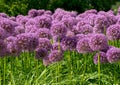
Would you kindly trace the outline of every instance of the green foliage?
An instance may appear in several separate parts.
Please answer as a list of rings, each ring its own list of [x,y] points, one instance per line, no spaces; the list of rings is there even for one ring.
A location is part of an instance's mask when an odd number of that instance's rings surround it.
[[[15,0],[1,0],[0,3],[0,12],[4,12],[12,16],[17,16],[15,15],[21,14],[26,15],[28,11],[28,10],[33,9],[43,9],[47,10],[48,9],[53,11],[57,8],[62,8],[66,10],[74,10],[80,13],[86,11],[84,10],[93,9],[102,10],[106,11],[110,9],[113,4],[115,4],[116,1],[119,1],[117,0],[19,0],[21,1]]]

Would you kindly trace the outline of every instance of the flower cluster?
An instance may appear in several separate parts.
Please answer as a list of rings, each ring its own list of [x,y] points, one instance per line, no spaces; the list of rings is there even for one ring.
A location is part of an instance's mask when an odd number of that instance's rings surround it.
[[[47,66],[48,65],[59,61],[63,59],[63,55],[65,51],[76,51],[79,53],[91,53],[96,52],[93,59],[93,60],[96,65],[98,62],[98,57],[100,61],[100,63],[111,63],[120,61],[120,48],[114,47],[115,46],[110,46],[108,42],[111,41],[119,41],[120,39],[120,8],[118,11],[117,15],[114,15],[114,13],[111,9],[107,12],[102,11],[98,11],[94,9],[88,10],[83,13],[79,14],[77,12],[73,11],[66,11],[60,8],[58,8],[53,13],[49,10],[39,10],[33,9],[29,10],[28,15],[24,16],[25,15],[19,15],[15,17],[13,16],[11,17],[4,13],[0,13],[0,57],[3,57],[7,55],[15,56],[19,56],[21,52],[27,51],[28,52],[35,52],[35,58],[37,59],[41,59],[43,60],[43,64]]]

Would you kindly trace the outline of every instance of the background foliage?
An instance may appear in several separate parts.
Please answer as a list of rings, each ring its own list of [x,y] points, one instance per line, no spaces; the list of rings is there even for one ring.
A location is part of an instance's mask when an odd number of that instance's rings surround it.
[[[86,10],[94,8],[94,9],[107,11],[108,10],[110,9],[113,4],[115,4],[116,1],[119,1],[117,0],[19,0],[21,1],[15,0],[1,0],[0,3],[0,12],[4,12],[11,16],[15,16],[19,14],[21,14],[26,15],[28,11],[28,10],[33,9],[42,9],[55,11],[54,10],[59,7],[60,8],[62,8],[66,10],[74,10],[80,13],[85,11]]]

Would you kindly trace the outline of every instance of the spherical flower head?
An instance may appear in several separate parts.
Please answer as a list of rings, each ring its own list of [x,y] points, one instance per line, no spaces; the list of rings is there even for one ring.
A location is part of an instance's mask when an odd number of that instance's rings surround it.
[[[29,19],[26,23],[25,26],[26,27],[31,25],[35,25],[35,21],[36,22],[34,18]]]
[[[38,10],[37,9],[38,15],[38,16],[42,16],[41,15],[45,14],[46,11],[42,9]]]
[[[103,15],[98,15],[95,19],[94,24],[96,25],[97,23],[100,27],[101,24],[101,27],[106,28],[109,26],[108,23],[107,17]]]
[[[67,28],[68,30],[72,30],[73,26],[76,25],[77,21],[74,17],[70,17],[66,18],[63,17],[61,21]]]
[[[37,27],[33,25],[28,25],[30,26],[26,26],[25,29],[25,33],[35,33],[39,30],[38,29]]]
[[[42,29],[38,29],[36,33],[39,37],[40,38],[46,38],[51,39],[52,35],[50,34],[50,30],[47,28],[40,28]]]
[[[37,16],[38,15],[38,11],[35,9],[31,9],[30,11],[29,9],[28,16],[29,16],[33,18]]]
[[[114,25],[112,25],[109,27],[107,29],[106,35],[109,40],[119,40],[120,38],[120,25],[116,24]]]
[[[48,10],[47,10],[43,13],[45,14],[52,15],[52,11]]]
[[[16,40],[17,38],[13,36],[10,36],[6,38],[5,37],[4,42],[7,44],[11,43],[16,42]]]
[[[8,18],[11,19],[9,20],[16,21],[16,17],[12,16]]]
[[[90,38],[89,43],[89,44],[92,50],[96,51],[100,50],[104,50],[104,49],[108,48],[108,41],[105,35],[103,34],[95,34]]]
[[[17,37],[17,43],[23,50],[28,51],[32,51],[37,47],[38,43],[38,37],[33,33],[21,33],[23,34],[19,34],[15,37]]]
[[[4,13],[0,13],[0,16],[4,18],[9,18],[9,16],[8,15]]]
[[[22,26],[16,26],[15,29],[15,34],[17,35],[18,34],[25,33],[25,29],[24,26],[20,25]]]
[[[0,27],[4,29],[5,31],[9,33],[13,33],[14,31],[14,25],[12,24],[14,24],[11,20],[7,19],[4,19],[0,21]]]
[[[24,16],[20,18],[19,21],[16,21],[19,23],[24,26],[25,26],[26,22],[30,20],[29,19],[27,16]]]
[[[62,39],[61,43],[62,45],[62,49],[65,50],[70,50],[71,51],[76,49],[77,40],[75,36],[71,37],[64,37],[66,38]]]
[[[52,50],[48,57],[50,61],[50,62],[54,63],[55,62],[61,61],[63,58],[63,53],[61,51],[57,50],[53,50],[53,52]]]
[[[19,56],[22,51],[22,49],[18,46],[20,45],[16,45],[18,44],[14,41],[15,42],[11,42],[7,44],[7,50],[9,54],[10,55],[15,56]]]
[[[109,49],[106,54],[107,58],[110,63],[112,63],[120,61],[120,48],[113,47]]]
[[[53,36],[57,36],[58,34],[58,36],[62,35],[66,35],[67,31],[67,30],[66,26],[62,23],[56,23],[51,26],[50,31],[52,35]]]
[[[47,15],[45,16],[44,14],[43,16],[39,16],[35,18],[36,21],[35,26],[38,28],[50,28],[51,24],[51,20],[52,21],[49,15],[48,17]]]
[[[51,44],[49,39],[45,38],[39,38],[39,43],[37,47],[40,48],[44,48],[48,50],[46,51],[50,51],[52,48],[52,44]]]
[[[106,53],[102,52],[98,52],[100,53],[96,53],[94,56],[94,60],[93,58],[94,64],[98,64],[98,58],[100,58],[100,63],[108,63],[108,62],[107,58]]]
[[[52,44],[52,50],[56,50],[63,51],[62,46],[60,42],[56,42]]]
[[[43,59],[43,58],[48,56],[48,51],[44,48],[36,48],[35,53],[35,58],[38,59]]]
[[[91,25],[87,24],[85,25],[84,25],[80,27],[77,29],[80,34],[86,34],[93,33],[93,27]]]
[[[93,9],[91,9],[84,12],[87,14],[91,14],[89,13],[96,14],[97,14],[97,10]]]
[[[89,38],[82,38],[84,39],[80,39],[77,43],[76,50],[80,53],[85,53],[92,52],[94,51],[90,48],[89,43]]]

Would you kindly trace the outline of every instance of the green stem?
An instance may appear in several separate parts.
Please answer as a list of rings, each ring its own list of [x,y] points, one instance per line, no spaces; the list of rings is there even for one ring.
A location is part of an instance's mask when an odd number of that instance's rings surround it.
[[[3,80],[3,84],[6,85],[5,83],[6,83],[5,79],[6,79],[5,75],[6,77],[6,58],[4,58],[4,71]]]
[[[101,85],[100,82],[100,78],[101,80],[100,75],[100,53],[98,56],[98,73],[99,85]]]

